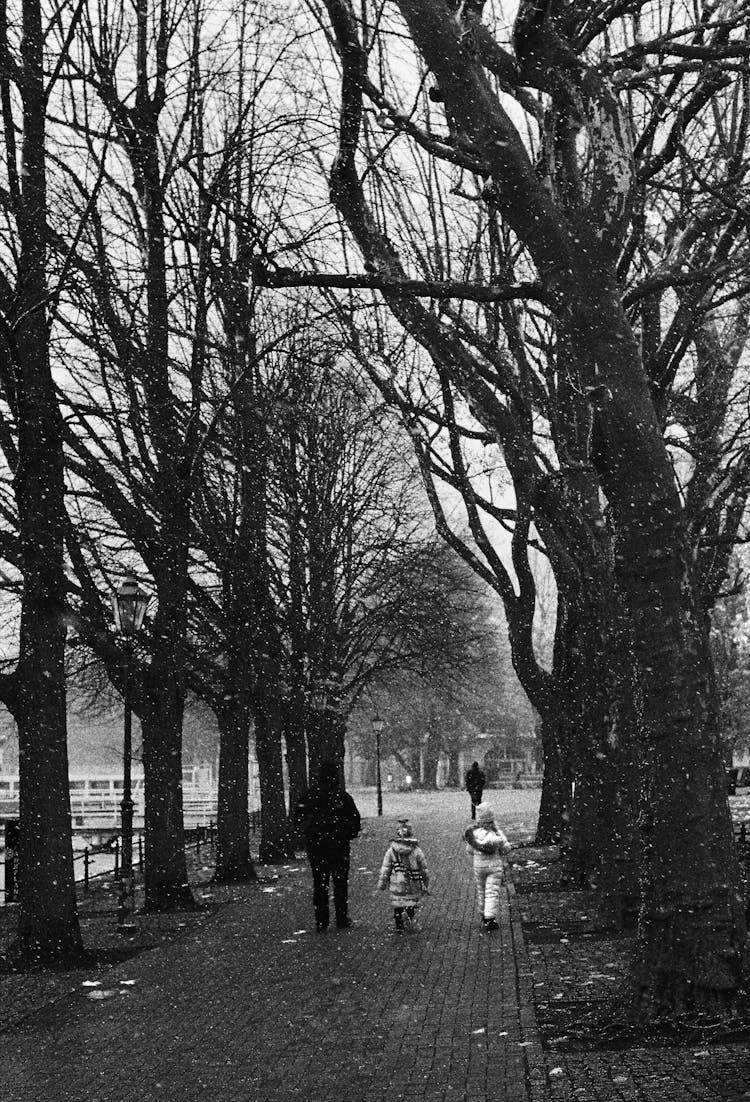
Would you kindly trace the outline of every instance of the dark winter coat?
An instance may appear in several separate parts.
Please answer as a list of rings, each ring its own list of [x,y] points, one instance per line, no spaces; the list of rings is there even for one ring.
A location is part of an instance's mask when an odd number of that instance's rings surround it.
[[[294,823],[304,833],[306,850],[311,852],[347,850],[350,841],[358,835],[361,825],[360,814],[351,796],[342,788],[318,784],[303,794],[298,803]]]
[[[485,774],[480,768],[473,769],[468,770],[465,776],[465,787],[471,796],[478,796],[476,803],[481,799],[481,795],[485,786]]]

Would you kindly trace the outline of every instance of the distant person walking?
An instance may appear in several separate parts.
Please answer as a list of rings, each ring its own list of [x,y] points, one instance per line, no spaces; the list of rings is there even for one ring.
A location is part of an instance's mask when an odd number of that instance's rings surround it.
[[[321,766],[316,784],[303,794],[298,803],[294,824],[302,831],[313,878],[313,902],[317,930],[323,932],[329,928],[329,884],[332,879],[336,928],[343,929],[352,925],[348,915],[348,880],[350,860],[350,843],[359,833],[361,825],[360,814],[352,798],[340,784],[338,770],[333,762],[326,762]]]
[[[512,848],[503,832],[496,827],[493,808],[487,803],[480,803],[476,808],[476,825],[469,826],[464,833],[468,853],[472,856],[477,903],[485,930],[498,930],[498,921],[500,893],[505,865],[505,856]]]
[[[469,794],[471,799],[471,818],[475,819],[476,806],[481,802],[486,779],[484,773],[480,768],[477,761],[474,761],[465,776],[465,787]]]
[[[396,931],[400,933],[404,931],[404,914],[411,924],[414,920],[423,895],[427,892],[429,884],[429,874],[424,854],[417,839],[408,825],[402,825],[397,830],[384,856],[378,880],[378,890],[383,891],[389,887]]]

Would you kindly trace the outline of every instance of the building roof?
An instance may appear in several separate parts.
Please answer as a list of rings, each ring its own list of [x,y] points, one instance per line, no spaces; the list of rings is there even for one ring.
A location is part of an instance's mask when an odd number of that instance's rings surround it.
[[[534,732],[523,731],[511,734],[499,731],[494,732],[482,732],[476,735],[474,739],[481,740],[503,742],[518,742],[530,744],[534,744],[537,740]]]

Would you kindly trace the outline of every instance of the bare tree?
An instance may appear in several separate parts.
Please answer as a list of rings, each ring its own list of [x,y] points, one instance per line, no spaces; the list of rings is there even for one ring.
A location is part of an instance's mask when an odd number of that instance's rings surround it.
[[[452,595],[467,588],[447,554],[424,532],[427,517],[416,471],[406,457],[408,447],[389,420],[371,387],[337,356],[323,329],[316,337],[305,325],[310,313],[299,309],[286,320],[279,312],[264,332],[262,314],[254,313],[253,342],[242,347],[255,349],[251,383],[247,349],[243,387],[231,386],[232,401],[224,402],[225,383],[219,380],[216,400],[223,412],[203,461],[195,518],[195,545],[202,583],[195,579],[193,628],[196,644],[191,676],[196,691],[212,704],[222,724],[231,712],[234,736],[227,741],[226,773],[235,824],[240,823],[241,769],[252,718],[259,762],[262,809],[261,857],[267,861],[285,855],[289,842],[282,776],[282,737],[286,749],[290,814],[300,793],[325,759],[342,764],[347,717],[364,691],[395,669],[448,668],[466,646],[466,635],[446,629],[445,608]],[[246,451],[261,432],[263,463]],[[243,835],[234,825],[228,832],[236,839]]]
[[[364,39],[372,32],[345,1],[325,5],[343,70],[340,142],[331,177],[331,193],[372,273],[331,278],[330,285],[381,288],[395,316],[440,365],[447,382],[465,397],[484,431],[504,448],[517,487],[525,479],[536,527],[565,550],[570,539],[564,523],[572,499],[584,520],[576,540],[590,547],[586,565],[603,597],[613,570],[627,608],[641,683],[643,764],[645,781],[641,927],[633,978],[634,1006],[646,1018],[673,1010],[726,1008],[738,981],[745,922],[736,904],[738,876],[715,739],[716,713],[706,635],[686,543],[684,514],[640,342],[630,319],[618,264],[640,189],[660,183],[683,147],[678,137],[710,115],[710,102],[729,82],[733,60],[746,54],[741,12],[734,9],[707,31],[700,21],[660,26],[658,19],[638,24],[634,46],[615,6],[594,19],[571,9],[560,13],[523,3],[515,21],[512,49],[503,49],[481,21],[481,8],[464,7],[455,12],[441,1],[397,5],[414,47],[415,87],[424,78],[435,82],[433,98],[443,104],[448,134],[435,135],[428,120],[392,104],[386,91],[370,82]],[[521,248],[532,279],[500,284],[410,280],[357,172],[365,95],[393,127],[439,159],[458,164],[481,181],[482,195]],[[512,376],[497,401],[498,362],[481,371],[460,340],[460,325],[419,304],[413,295],[480,301],[536,301],[555,318],[558,384],[553,410],[571,417],[556,445],[565,444],[559,473],[550,472],[518,415]],[[730,212],[719,251],[710,253],[708,266],[686,274],[670,268],[633,292],[639,302],[661,286],[692,285],[701,300],[738,238]],[[629,112],[633,57],[680,57],[684,39],[703,59],[646,66],[647,77],[668,93]],[[707,840],[699,861],[688,872],[681,858],[690,825],[682,818],[685,784],[697,777],[690,803]],[[535,166],[518,123],[521,108],[540,137],[540,161]],[[601,512],[599,486],[605,493],[616,542],[613,563]],[[716,983],[705,982],[705,960],[715,960]],[[598,58],[607,55],[614,77],[602,74]],[[621,617],[610,603],[607,616]],[[511,114],[505,96],[516,100]]]
[[[37,0],[24,0],[14,12],[20,26],[20,46],[8,39],[9,11],[5,3],[0,14],[0,96],[3,120],[7,267],[0,283],[0,375],[7,411],[3,414],[2,449],[13,479],[13,495],[17,524],[17,541],[10,537],[11,559],[23,575],[18,661],[14,673],[2,678],[3,700],[17,719],[19,735],[21,828],[19,944],[24,959],[50,959],[66,955],[81,948],[73,872],[68,790],[64,666],[66,581],[63,566],[64,518],[62,428],[50,363],[50,300],[55,292],[48,282],[49,244],[47,102],[55,81],[46,68],[42,9]]]

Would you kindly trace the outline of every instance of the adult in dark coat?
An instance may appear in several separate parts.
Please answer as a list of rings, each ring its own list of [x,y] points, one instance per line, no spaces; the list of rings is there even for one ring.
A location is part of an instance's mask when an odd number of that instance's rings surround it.
[[[326,762],[321,766],[316,784],[301,796],[294,820],[302,832],[313,878],[313,901],[317,929],[322,932],[329,927],[329,885],[332,878],[336,926],[341,929],[352,925],[348,915],[348,879],[350,859],[350,841],[359,834],[361,823],[360,814],[352,798],[340,784],[338,770],[334,764]]]
[[[474,761],[465,776],[465,787],[469,794],[471,799],[471,818],[475,820],[476,814],[476,806],[482,802],[482,797],[486,779],[484,773],[480,768],[477,761]]]

